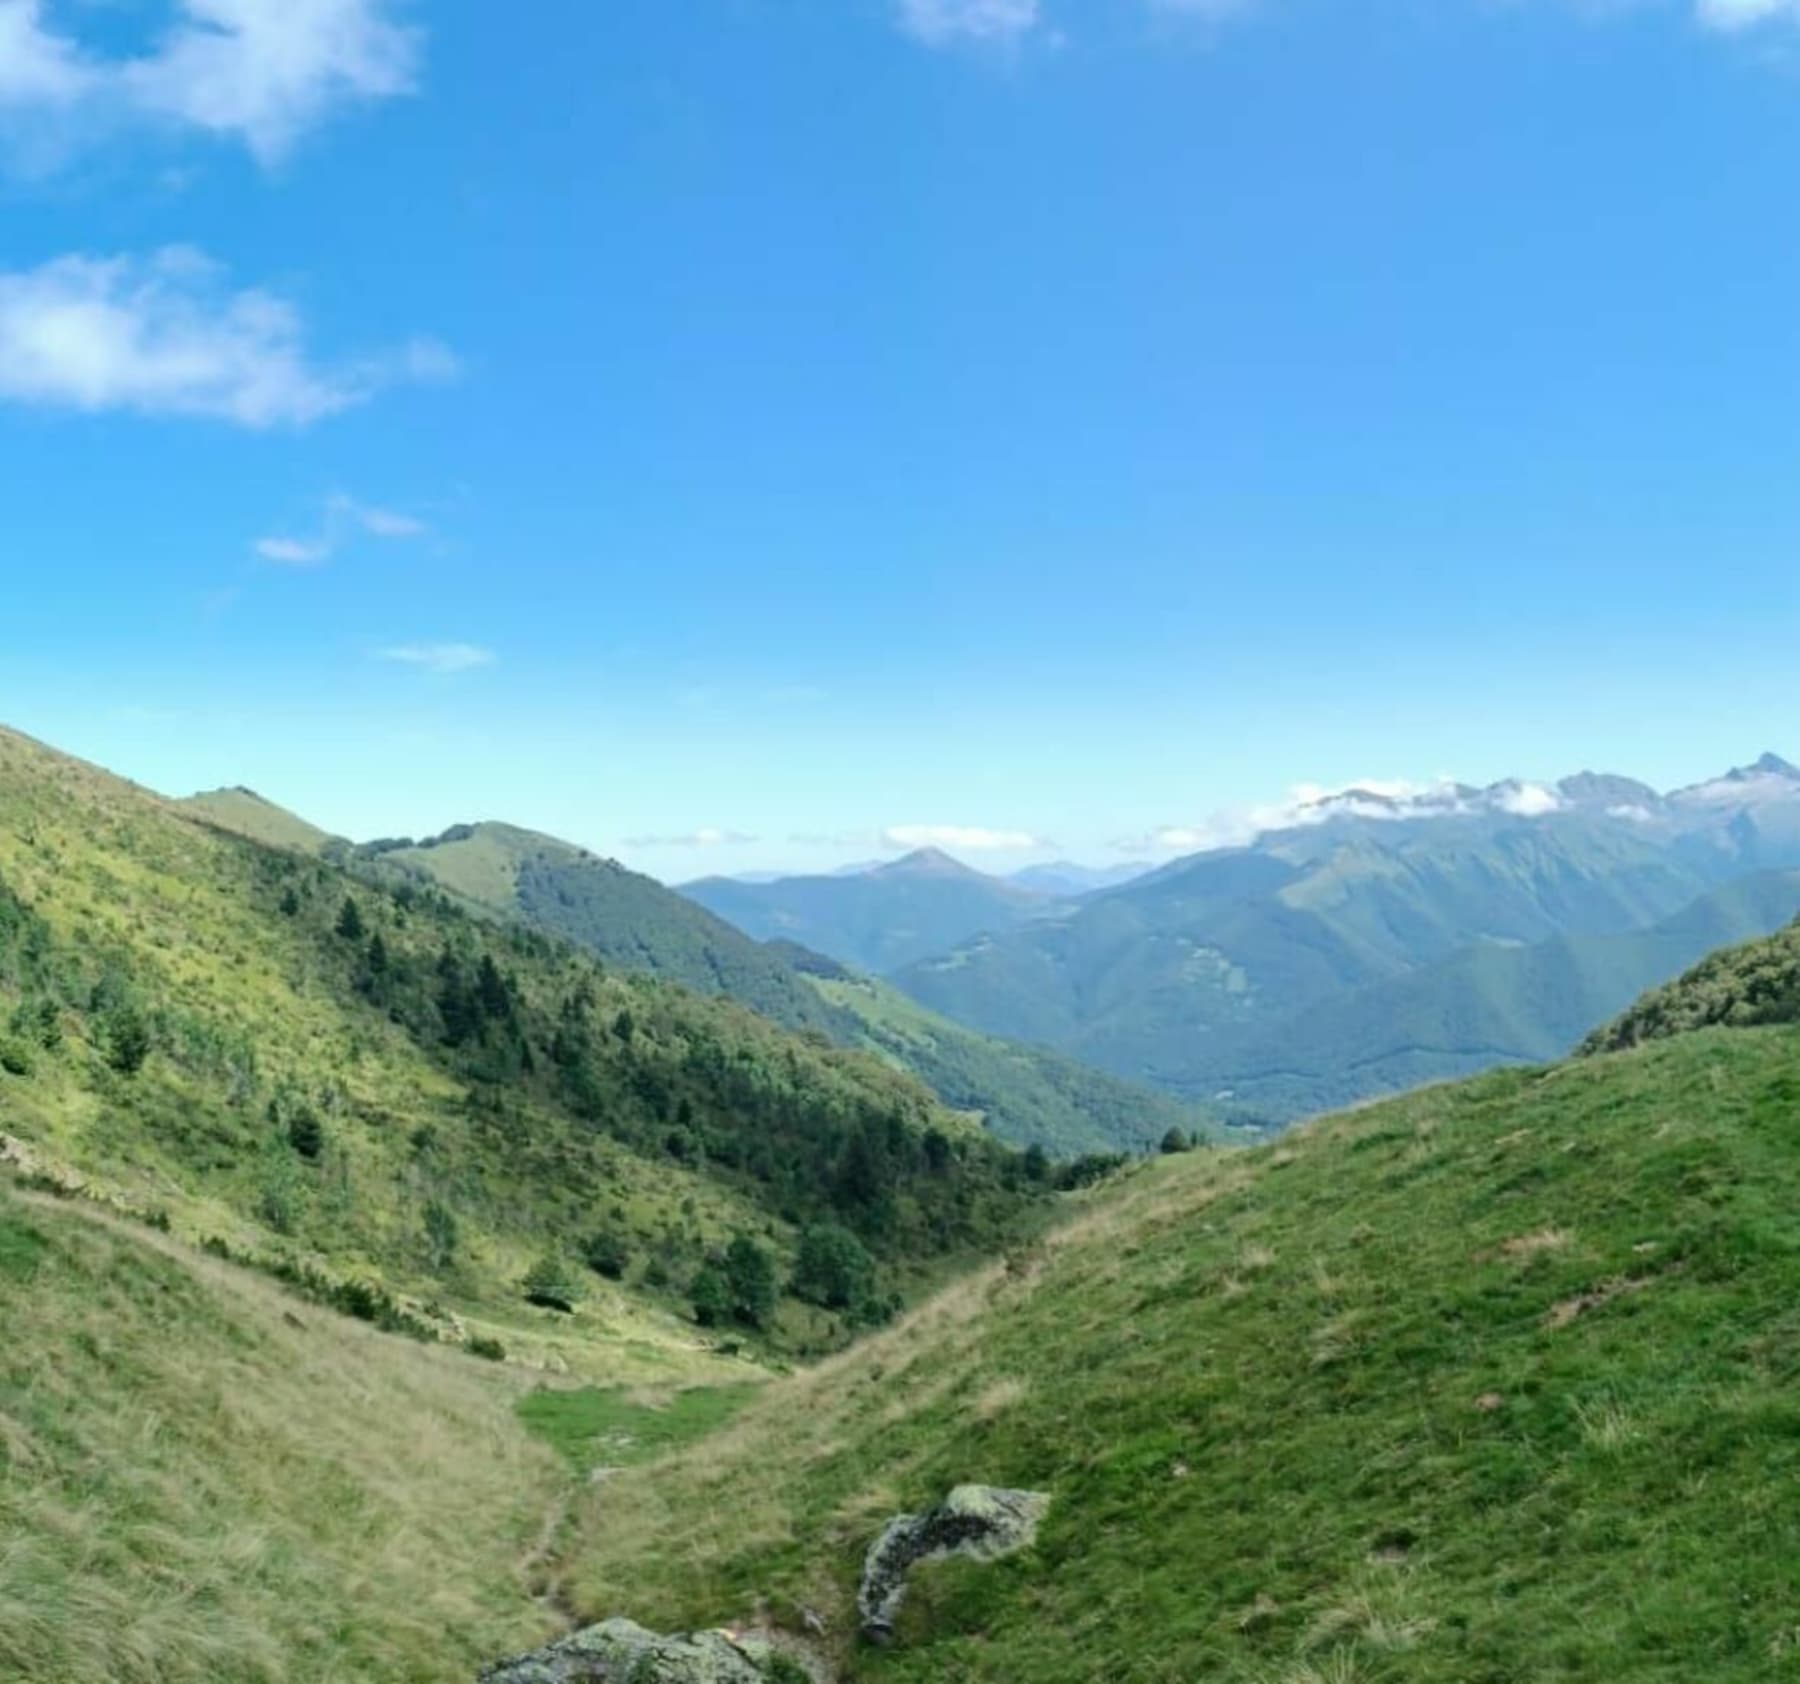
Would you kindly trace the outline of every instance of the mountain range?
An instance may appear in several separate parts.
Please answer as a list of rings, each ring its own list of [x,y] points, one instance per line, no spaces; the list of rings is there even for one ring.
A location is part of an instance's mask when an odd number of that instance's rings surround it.
[[[942,1017],[1011,1041],[1051,1048],[1136,1082],[1280,1122],[1338,1104],[1499,1064],[1553,1058],[1634,997],[1718,943],[1769,932],[1800,908],[1800,769],[1772,753],[1712,780],[1665,794],[1633,778],[1586,771],[1549,784],[1510,780],[1483,787],[1448,782],[1407,792],[1357,787],[1311,801],[1250,844],[1188,856],[1116,886],[1079,893],[1034,893],[932,854],[843,877],[687,884],[685,893],[756,935],[785,935],[881,976]]]

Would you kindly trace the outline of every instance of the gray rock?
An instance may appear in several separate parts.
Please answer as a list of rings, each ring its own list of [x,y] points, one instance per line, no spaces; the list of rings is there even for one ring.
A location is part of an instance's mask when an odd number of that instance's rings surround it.
[[[1030,1545],[1051,1499],[1040,1493],[966,1484],[955,1488],[941,1505],[924,1515],[901,1515],[890,1521],[867,1554],[858,1595],[858,1612],[863,1635],[876,1643],[888,1641],[904,1597],[908,1573],[917,1563],[962,1556],[987,1562],[1020,1550]]]
[[[576,1633],[530,1654],[487,1668],[480,1676],[480,1684],[764,1684],[772,1651],[761,1641],[716,1631],[666,1637],[648,1631],[629,1620],[616,1618]]]

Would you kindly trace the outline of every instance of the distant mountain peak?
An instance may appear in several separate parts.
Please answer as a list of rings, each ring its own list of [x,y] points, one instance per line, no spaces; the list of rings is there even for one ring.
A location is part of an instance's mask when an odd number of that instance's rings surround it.
[[[1773,752],[1766,752],[1750,766],[1732,774],[1736,776],[1741,772],[1750,775],[1776,776],[1800,783],[1800,768]]]
[[[923,847],[872,869],[867,875],[890,877],[897,876],[982,877],[982,873],[958,860],[939,847]]]

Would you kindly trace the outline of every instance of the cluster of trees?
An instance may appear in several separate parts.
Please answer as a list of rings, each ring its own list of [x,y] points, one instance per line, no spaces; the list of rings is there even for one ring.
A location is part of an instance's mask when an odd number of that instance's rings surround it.
[[[820,1224],[804,1230],[785,1291],[799,1300],[842,1315],[857,1324],[873,1324],[888,1319],[898,1300],[879,1291],[879,1264],[855,1234],[836,1224]],[[687,1286],[687,1297],[697,1324],[709,1328],[735,1324],[758,1331],[770,1328],[784,1287],[773,1251],[749,1235],[739,1233],[722,1250],[706,1258]],[[550,1252],[537,1260],[521,1284],[529,1303],[571,1313],[583,1296],[576,1273],[558,1253]],[[583,1245],[583,1259],[593,1272],[614,1282],[624,1279],[632,1263],[632,1246],[615,1227],[597,1230]]]

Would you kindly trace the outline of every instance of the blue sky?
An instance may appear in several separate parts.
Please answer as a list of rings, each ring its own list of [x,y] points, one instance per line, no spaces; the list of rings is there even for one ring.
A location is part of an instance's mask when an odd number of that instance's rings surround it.
[[[549,829],[672,878],[769,864],[820,868],[937,835],[997,868],[1056,852],[1104,860],[1314,781],[1556,774],[1591,764],[1676,784],[1775,746],[1800,755],[1794,652],[1800,581],[1800,5],[1451,0],[562,0],[521,11],[464,0],[0,0],[1,718],[168,791],[245,782],[350,835],[418,833],[489,815]]]

